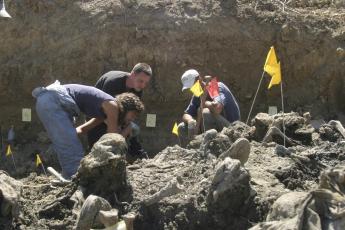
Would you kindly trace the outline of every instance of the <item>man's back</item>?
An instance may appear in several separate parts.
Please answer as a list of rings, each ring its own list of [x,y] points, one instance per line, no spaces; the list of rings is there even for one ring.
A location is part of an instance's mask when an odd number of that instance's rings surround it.
[[[126,81],[130,73],[121,71],[109,71],[100,77],[100,79],[96,82],[95,87],[105,92],[114,97],[117,95],[127,92],[129,92],[133,93],[139,97],[140,99],[142,96],[142,91],[138,92],[136,90],[132,89],[128,89],[126,85]]]
[[[220,95],[214,99],[216,101],[222,104],[223,104],[224,107],[223,112],[225,116],[225,117],[229,122],[233,122],[239,120],[240,120],[240,110],[238,104],[238,103],[228,87],[223,83],[222,82],[218,82],[219,88],[219,93]]]
[[[102,103],[105,101],[110,101],[115,99],[110,95],[94,87],[84,85],[76,84],[67,84],[65,85],[64,85],[67,90],[69,94],[74,100],[78,106],[81,112],[82,111],[86,116],[93,117],[100,117],[104,118],[106,116],[105,115],[102,109]]]

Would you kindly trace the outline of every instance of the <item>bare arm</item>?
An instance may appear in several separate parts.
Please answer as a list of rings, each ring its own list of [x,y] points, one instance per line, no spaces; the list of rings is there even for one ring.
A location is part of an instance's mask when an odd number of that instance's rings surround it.
[[[132,128],[131,124],[128,124],[126,127],[121,130],[121,135],[125,137],[126,138],[132,134]]]
[[[206,101],[205,103],[205,107],[209,109],[212,113],[216,114],[220,114],[222,111],[224,106],[220,103],[215,101]]]
[[[118,122],[119,116],[119,109],[117,103],[114,101],[105,101],[102,103],[102,107],[105,114],[107,118],[106,118],[105,122],[107,125],[107,133],[119,133],[119,126]]]
[[[77,127],[76,130],[78,134],[83,134],[87,133],[87,132],[103,122],[103,119],[99,118],[93,118],[83,124]]]

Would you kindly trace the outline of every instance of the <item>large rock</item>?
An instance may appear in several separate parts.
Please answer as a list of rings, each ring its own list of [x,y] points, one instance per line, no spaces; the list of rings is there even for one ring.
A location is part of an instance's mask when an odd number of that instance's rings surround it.
[[[259,223],[250,230],[256,230],[273,229],[271,230],[286,229],[324,230],[340,230],[345,228],[345,201],[344,188],[345,182],[344,178],[345,172],[345,165],[340,165],[334,168],[328,168],[321,173],[319,188],[306,192],[293,192],[282,195],[272,206],[271,210],[267,217],[266,222]]]
[[[212,181],[208,203],[208,205],[216,209],[218,212],[226,210],[232,212],[235,210],[239,210],[241,206],[249,196],[250,192],[250,188],[249,183],[250,178],[249,174],[241,165],[240,161],[232,159],[227,157],[223,161],[219,162],[215,169],[216,171]]]
[[[119,197],[126,197],[126,193],[124,192],[127,188],[125,155],[127,151],[127,145],[125,140],[122,135],[113,133],[103,135],[100,139],[94,146],[89,154],[81,160],[77,175],[78,184],[85,188],[85,198],[88,194],[92,194],[100,196],[114,202],[114,193]]]
[[[90,195],[85,201],[79,214],[75,229],[80,230],[89,229],[93,227],[102,227],[102,222],[101,224],[97,218],[97,216],[100,211],[107,211],[111,210],[111,206],[108,201],[100,197],[94,196],[95,195]]]
[[[23,185],[22,182],[18,181],[11,177],[5,172],[4,171],[0,171],[0,199],[1,217],[10,218],[18,218],[20,213],[20,208],[19,203],[21,196],[22,189]]]

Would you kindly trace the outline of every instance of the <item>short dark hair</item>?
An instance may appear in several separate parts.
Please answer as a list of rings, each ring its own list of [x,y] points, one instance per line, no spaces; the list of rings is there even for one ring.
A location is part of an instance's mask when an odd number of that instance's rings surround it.
[[[144,63],[138,63],[133,67],[132,71],[133,73],[138,74],[142,72],[149,76],[152,76],[152,70],[150,66],[148,64]]]
[[[120,113],[124,114],[124,115],[129,111],[135,111],[139,113],[143,112],[144,110],[144,105],[140,99],[139,97],[132,93],[130,93],[126,92],[128,93],[123,93],[116,96],[116,100],[120,109]]]

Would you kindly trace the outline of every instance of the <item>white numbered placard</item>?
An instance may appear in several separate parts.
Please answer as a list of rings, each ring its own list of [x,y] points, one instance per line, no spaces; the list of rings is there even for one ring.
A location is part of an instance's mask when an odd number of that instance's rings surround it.
[[[22,111],[22,121],[25,122],[31,122],[31,109],[29,108],[23,108]]]
[[[146,127],[156,127],[156,114],[147,114],[146,121]]]
[[[277,107],[275,106],[269,106],[268,113],[270,115],[274,115],[278,113]]]

